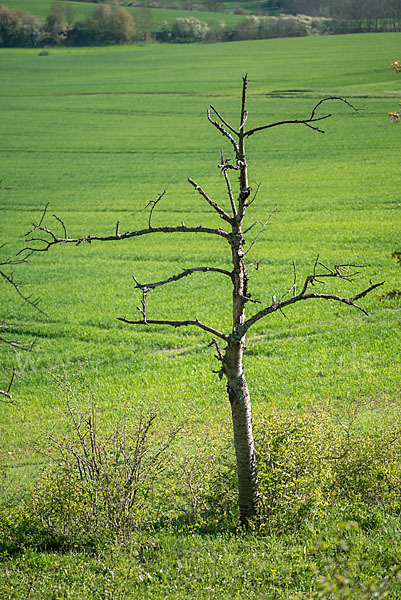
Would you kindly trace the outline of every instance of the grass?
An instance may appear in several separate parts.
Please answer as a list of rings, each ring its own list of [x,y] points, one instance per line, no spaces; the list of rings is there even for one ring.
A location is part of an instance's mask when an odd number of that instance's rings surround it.
[[[400,285],[400,271],[390,253],[400,247],[400,206],[399,195],[400,129],[388,121],[385,113],[396,108],[401,94],[401,81],[388,67],[398,56],[400,34],[367,34],[210,45],[51,49],[49,57],[38,57],[38,50],[1,50],[1,184],[13,190],[0,189],[0,241],[9,244],[2,251],[10,256],[24,245],[24,235],[49,201],[48,223],[53,212],[65,220],[71,234],[112,232],[118,219],[121,231],[146,226],[148,215],[145,205],[166,187],[167,193],[153,219],[159,224],[217,224],[213,214],[185,181],[189,175],[224,204],[227,199],[216,167],[223,141],[206,121],[205,110],[211,102],[230,119],[237,119],[241,74],[249,72],[249,125],[306,115],[322,95],[344,95],[362,111],[360,117],[338,102],[328,107],[334,118],[325,122],[325,136],[300,127],[282,127],[250,138],[248,145],[252,183],[263,182],[249,218],[263,221],[278,204],[279,210],[249,255],[249,260],[262,259],[262,269],[252,274],[252,294],[265,302],[292,286],[292,259],[296,259],[299,276],[308,274],[318,253],[328,265],[339,261],[366,264],[368,276],[385,281],[383,293]],[[42,430],[61,429],[60,404],[51,374],[65,372],[71,377],[83,362],[82,376],[100,397],[103,414],[112,414],[123,405],[135,406],[141,402],[160,406],[169,422],[185,422],[190,430],[201,432],[215,425],[230,426],[224,387],[212,372],[216,367],[207,335],[195,330],[137,329],[120,324],[115,317],[135,315],[139,300],[132,286],[132,272],[142,282],[161,279],[192,265],[228,266],[229,261],[223,241],[192,236],[163,236],[122,243],[58,248],[32,257],[32,265],[15,272],[41,300],[46,317],[30,310],[2,283],[1,318],[27,324],[20,337],[37,340],[35,353],[3,358],[10,365],[16,360],[22,376],[14,386],[15,406],[0,405],[1,457],[9,463],[9,492],[29,486],[40,460],[32,449],[32,441],[42,436]],[[341,306],[311,303],[288,312],[289,321],[277,315],[251,331],[246,364],[255,414],[264,414],[273,405],[286,410],[324,402],[345,408],[353,398],[399,400],[400,372],[398,355],[400,311],[399,300],[380,300],[377,294],[363,299],[370,318]],[[12,560],[7,558],[4,568],[15,579],[14,598],[33,583],[31,598],[45,585],[43,598],[58,593],[78,598],[82,584],[89,595],[103,588],[136,569],[133,597],[226,597],[241,594],[257,598],[290,598],[307,586],[311,559],[299,558],[299,579],[287,585],[288,553],[300,554],[309,537],[316,544],[322,532],[310,533],[298,543],[294,537],[262,541],[255,538],[188,536],[163,532],[161,548],[148,564],[126,564],[127,554],[115,559],[119,566],[98,572],[105,558],[27,552]],[[188,280],[151,293],[148,306],[153,316],[198,318],[223,329],[229,328],[229,289],[218,276],[194,275]],[[369,541],[367,571],[375,564],[376,543],[389,553],[400,533],[395,523]],[[232,578],[232,568],[240,569],[236,583]],[[399,561],[395,550],[388,564]],[[276,584],[270,570],[278,572]]]

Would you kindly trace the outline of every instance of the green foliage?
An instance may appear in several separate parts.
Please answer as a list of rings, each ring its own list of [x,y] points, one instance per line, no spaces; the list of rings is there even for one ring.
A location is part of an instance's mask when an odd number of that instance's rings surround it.
[[[88,409],[82,409],[72,389],[68,387],[68,397],[66,401],[66,430],[60,438],[52,434],[45,436],[38,450],[53,460],[53,466],[44,471],[30,493],[24,495],[19,503],[6,504],[1,507],[0,524],[4,550],[10,552],[24,547],[45,548],[58,547],[69,548],[73,547],[90,548],[114,539],[126,542],[133,534],[156,520],[160,511],[162,480],[161,474],[167,469],[171,445],[178,430],[164,437],[160,433],[155,437],[153,430],[156,414],[136,414],[135,419],[125,411],[121,419],[112,425],[100,425],[97,404],[90,398]]]
[[[360,420],[366,413],[366,408],[356,406],[355,411],[337,420],[328,411],[320,410],[303,413],[285,413],[275,410],[267,417],[261,417],[256,428],[256,443],[259,472],[262,518],[262,528],[278,530],[288,527],[304,526],[309,520],[322,519],[329,508],[339,507],[350,514],[364,515],[374,506],[397,512],[401,510],[401,430],[398,413],[386,412],[385,406],[380,406],[380,423],[373,428],[361,430]]]
[[[255,443],[257,451],[258,474],[260,485],[261,504],[265,525],[274,529],[298,526],[313,517],[321,517],[331,503],[330,489],[334,478],[331,466],[325,458],[329,451],[334,437],[330,421],[325,415],[284,413],[274,410],[270,416],[262,418],[256,425]]]
[[[366,600],[394,598],[401,579],[400,565],[394,564],[388,566],[386,574],[372,574],[372,564],[368,559],[358,556],[363,537],[359,525],[354,521],[340,522],[337,531],[329,541],[322,541],[309,550],[315,559],[310,566],[314,576],[312,588],[307,596],[312,600]],[[291,600],[301,600],[304,594],[294,596]]]

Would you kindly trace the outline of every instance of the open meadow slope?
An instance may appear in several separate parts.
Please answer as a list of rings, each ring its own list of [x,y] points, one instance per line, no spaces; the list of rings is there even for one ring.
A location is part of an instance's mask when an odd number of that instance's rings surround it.
[[[339,101],[324,105],[333,118],[324,121],[324,136],[301,125],[282,126],[251,137],[247,147],[251,185],[262,184],[249,213],[249,222],[264,221],[277,205],[278,210],[246,257],[250,262],[261,259],[261,267],[251,275],[252,296],[270,304],[273,295],[280,297],[292,286],[294,259],[300,279],[309,273],[318,254],[325,264],[346,263],[365,265],[367,275],[385,286],[360,301],[370,314],[369,319],[355,309],[323,302],[303,303],[258,324],[249,340],[246,362],[255,415],[269,412],[273,406],[286,410],[324,403],[346,407],[353,399],[400,401],[400,300],[385,298],[388,291],[401,287],[401,270],[390,254],[401,247],[401,126],[390,123],[386,112],[396,110],[401,96],[401,79],[389,66],[399,56],[401,34],[368,34],[205,45],[148,45],[101,48],[51,49],[48,56],[39,56],[39,50],[0,50],[0,166],[0,239],[3,257],[11,256],[26,244],[24,236],[49,202],[46,223],[58,228],[53,213],[65,221],[70,236],[113,233],[119,220],[121,232],[148,226],[149,202],[167,190],[153,216],[153,225],[222,225],[216,215],[186,181],[190,176],[228,209],[227,195],[217,167],[222,147],[229,156],[231,150],[205,118],[210,102],[229,120],[237,123],[242,74],[249,73],[249,126],[308,116],[313,106],[324,96],[342,95],[361,111],[359,115]],[[134,288],[132,273],[141,282],[159,281],[192,266],[230,267],[229,245],[211,236],[161,234],[134,240],[77,246],[58,246],[31,256],[31,266],[15,267],[15,276],[27,284],[25,291],[41,297],[42,315],[22,303],[7,283],[1,283],[1,319],[26,324],[19,338],[36,341],[34,353],[2,356],[2,365],[17,365],[20,376],[12,388],[16,405],[0,404],[0,457],[8,462],[10,474],[7,493],[19,486],[44,459],[33,452],[31,444],[45,432],[60,426],[61,394],[55,390],[54,375],[72,377],[81,367],[81,377],[99,397],[99,407],[106,418],[124,406],[160,405],[167,421],[186,424],[187,429],[217,431],[230,421],[224,382],[219,382],[209,336],[194,328],[132,327],[115,320],[117,316],[135,317],[140,299]],[[153,318],[196,318],[224,331],[230,326],[230,288],[217,274],[196,274],[149,294],[148,313]],[[246,597],[291,597],[252,593],[249,588]],[[215,544],[221,559],[230,546]],[[202,569],[216,569],[217,562]]]
[[[388,121],[386,111],[396,109],[401,81],[388,67],[397,54],[399,34],[278,40],[217,45],[115,47],[99,49],[55,49],[42,58],[36,50],[1,50],[2,80],[1,100],[1,176],[5,189],[1,189],[1,239],[9,254],[25,245],[23,236],[49,201],[49,218],[55,213],[67,223],[71,234],[112,232],[118,219],[122,231],[146,226],[148,213],[144,206],[166,188],[166,195],[153,217],[156,224],[216,224],[216,218],[185,180],[190,176],[225,203],[225,192],[216,166],[223,142],[206,120],[206,109],[210,101],[230,119],[237,119],[241,75],[247,71],[250,78],[249,121],[252,125],[307,115],[321,96],[342,94],[360,109],[360,116],[339,102],[328,106],[334,117],[325,122],[325,136],[301,126],[284,126],[250,138],[248,145],[252,183],[263,183],[251,217],[263,221],[277,205],[278,212],[248,257],[262,260],[262,269],[253,275],[252,293],[263,301],[282,294],[292,282],[292,260],[296,260],[300,274],[307,272],[318,253],[325,263],[350,262],[367,265],[367,273],[376,280],[386,280],[384,291],[398,287],[401,275],[390,253],[399,246],[400,212],[399,185],[400,129]],[[2,292],[2,317],[27,323],[24,335],[37,338],[36,353],[19,357],[25,379],[16,382],[15,393],[24,409],[1,406],[6,449],[22,436],[31,437],[24,418],[31,423],[52,415],[57,402],[42,391],[52,369],[72,371],[85,359],[92,384],[98,389],[111,389],[106,400],[112,408],[122,389],[130,401],[144,397],[168,402],[172,414],[188,410],[203,422],[209,412],[225,414],[224,389],[211,372],[214,359],[207,347],[208,336],[192,329],[178,330],[128,327],[116,321],[116,316],[133,316],[138,302],[131,278],[133,272],[140,281],[158,280],[191,265],[227,265],[229,258],[224,242],[195,236],[164,236],[100,245],[54,248],[48,253],[33,256],[31,268],[20,269],[18,276],[27,282],[49,317],[27,310],[7,287]],[[335,398],[351,398],[362,389],[368,394],[399,393],[397,347],[399,304],[370,295],[363,303],[372,313],[370,318],[341,306],[306,305],[289,312],[290,322],[278,315],[260,324],[255,341],[249,344],[250,383],[256,405],[293,405]],[[230,324],[229,288],[218,276],[201,275],[152,293],[149,306],[154,316],[198,317],[224,329]]]

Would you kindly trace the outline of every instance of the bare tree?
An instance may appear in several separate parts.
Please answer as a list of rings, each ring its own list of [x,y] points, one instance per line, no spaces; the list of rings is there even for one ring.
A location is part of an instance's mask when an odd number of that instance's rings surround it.
[[[231,408],[237,466],[240,518],[244,524],[258,512],[258,485],[252,425],[250,396],[243,365],[246,336],[251,327],[265,317],[299,302],[313,299],[330,300],[354,307],[366,314],[366,310],[358,304],[359,300],[383,283],[370,283],[363,290],[347,298],[324,290],[325,283],[335,278],[350,283],[360,278],[362,266],[350,264],[339,264],[329,267],[316,258],[311,273],[299,283],[296,266],[293,262],[293,285],[279,300],[274,295],[271,303],[265,306],[251,296],[249,289],[249,271],[251,267],[259,268],[260,260],[247,265],[246,254],[255,242],[259,233],[245,253],[245,237],[258,225],[257,221],[245,228],[244,223],[245,213],[255,199],[258,190],[253,191],[248,183],[248,167],[245,151],[245,141],[255,134],[271,128],[287,124],[303,125],[316,132],[323,133],[321,122],[332,115],[328,114],[319,117],[318,110],[327,101],[338,100],[353,108],[345,99],[337,97],[328,97],[321,100],[315,105],[309,117],[302,119],[290,119],[262,125],[251,129],[246,128],[247,117],[246,100],[248,80],[246,75],[243,80],[239,127],[234,127],[211,105],[207,114],[208,120],[229,142],[234,152],[233,160],[222,155],[219,168],[224,178],[229,201],[229,210],[224,208],[209,196],[203,188],[190,178],[187,180],[223,221],[224,227],[189,226],[184,224],[172,226],[153,226],[152,220],[155,209],[164,196],[164,192],[154,201],[149,202],[150,210],[147,228],[120,233],[118,221],[114,233],[108,236],[89,235],[84,237],[69,237],[65,223],[54,215],[64,231],[61,237],[43,224],[46,208],[38,225],[33,225],[29,240],[34,244],[25,251],[46,251],[56,244],[80,244],[84,242],[105,241],[117,241],[160,233],[203,234],[217,236],[227,242],[231,256],[232,270],[207,266],[199,266],[188,268],[164,280],[150,283],[140,283],[134,275],[135,286],[142,292],[142,302],[138,309],[141,317],[131,319],[120,317],[120,321],[137,326],[168,325],[174,327],[195,326],[214,336],[210,344],[221,367],[215,372],[227,381],[227,390]],[[199,272],[216,272],[232,281],[232,326],[230,331],[224,332],[200,321],[197,317],[184,320],[152,319],[147,317],[147,298],[149,293],[157,288]],[[238,188],[235,192],[229,177],[233,173],[238,176]],[[250,316],[245,313],[248,304],[256,308]],[[322,286],[321,291],[315,291],[318,284]],[[260,232],[266,226],[267,222],[261,225]]]

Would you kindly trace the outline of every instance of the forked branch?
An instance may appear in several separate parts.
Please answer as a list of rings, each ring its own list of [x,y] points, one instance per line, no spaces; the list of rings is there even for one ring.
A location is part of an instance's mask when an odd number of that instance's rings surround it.
[[[212,200],[196,182],[190,178],[188,178],[188,181],[199,193],[208,203],[220,216],[223,219],[231,225],[233,219],[216,203]]]
[[[317,109],[324,103],[328,101],[341,101],[359,114],[359,110],[345,99],[341,97],[331,96],[320,100],[313,108],[310,116],[305,119],[296,119],[284,120],[265,125],[259,126],[244,132],[244,137],[249,137],[257,132],[278,126],[288,124],[302,124],[320,133],[326,133],[321,128],[312,124],[332,117],[331,113],[320,117],[316,116]]]
[[[36,242],[40,244],[39,246],[27,246],[20,251],[19,254],[26,252],[44,252],[48,251],[50,247],[60,243],[66,243],[78,245],[82,243],[90,243],[93,241],[99,241],[103,242],[112,241],[117,241],[157,233],[201,233],[215,235],[228,239],[229,234],[221,228],[216,228],[206,227],[202,225],[196,226],[187,226],[183,224],[179,226],[167,226],[155,227],[151,226],[145,229],[131,231],[121,234],[119,232],[119,221],[115,233],[111,235],[105,236],[90,235],[81,237],[69,237],[66,228],[65,223],[55,215],[53,215],[55,219],[61,223],[64,231],[63,237],[58,236],[54,231],[40,224],[33,224],[32,228],[26,235],[31,235],[38,231],[47,235],[49,237],[31,237],[26,240],[29,242]],[[150,215],[149,221],[152,219]]]
[[[294,275],[294,283],[283,298],[292,291],[293,296],[285,300],[276,301],[274,296],[272,304],[262,309],[250,318],[246,320],[242,326],[237,330],[239,334],[244,335],[252,325],[269,314],[277,311],[281,311],[288,306],[304,300],[317,299],[333,300],[353,307],[368,315],[368,311],[356,303],[357,301],[364,297],[373,290],[383,285],[384,281],[375,284],[370,281],[370,285],[362,291],[355,295],[347,298],[336,294],[313,292],[309,291],[310,287],[318,283],[324,285],[322,279],[333,278],[339,278],[350,283],[360,278],[360,271],[354,271],[355,268],[359,270],[363,266],[349,265],[336,265],[332,268],[327,267],[316,259],[314,267],[314,272],[306,277],[300,293],[296,294],[297,286],[297,275],[295,265],[293,263]],[[316,265],[322,266],[326,270],[320,273],[316,273]]]
[[[21,289],[23,285],[22,283],[15,280],[13,272],[7,273],[5,268],[14,266],[20,264],[30,264],[26,257],[22,258],[8,259],[0,261],[0,277],[2,278],[14,288],[23,301],[32,306],[42,314],[46,316],[46,314],[38,305],[40,301],[40,298],[36,298],[31,295],[25,295]]]

